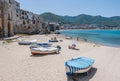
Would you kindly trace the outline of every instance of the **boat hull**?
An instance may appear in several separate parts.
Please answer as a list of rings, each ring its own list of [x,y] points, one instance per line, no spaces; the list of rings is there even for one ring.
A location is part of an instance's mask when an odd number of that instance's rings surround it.
[[[18,42],[19,45],[30,45],[32,43],[28,42]]]
[[[82,69],[79,69],[72,73],[83,73],[88,72],[91,68],[93,66],[90,66],[90,67]],[[70,68],[66,66],[65,68],[67,73],[71,72],[70,71]]]
[[[32,54],[34,55],[39,54],[44,54],[42,55],[47,54],[58,54],[59,52],[59,50],[57,48],[53,50],[43,50],[37,49],[37,50],[33,48],[30,48]],[[46,47],[46,49],[47,49],[47,48]]]
[[[21,45],[25,45],[36,44],[37,42],[37,40],[22,40],[17,42],[19,43],[17,44]]]
[[[42,55],[47,54],[58,54],[58,52],[56,51],[39,51],[31,50],[31,52],[33,55],[40,54],[44,54]]]

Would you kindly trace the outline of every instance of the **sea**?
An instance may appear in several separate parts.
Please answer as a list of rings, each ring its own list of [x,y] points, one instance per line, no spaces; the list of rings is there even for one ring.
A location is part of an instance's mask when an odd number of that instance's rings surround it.
[[[78,30],[60,30],[61,35],[67,36],[75,38],[79,38],[81,40],[86,40],[86,41],[98,44],[107,46],[118,47],[120,48],[120,30],[99,30],[101,29],[97,30],[98,29],[94,30],[80,30],[76,29]]]

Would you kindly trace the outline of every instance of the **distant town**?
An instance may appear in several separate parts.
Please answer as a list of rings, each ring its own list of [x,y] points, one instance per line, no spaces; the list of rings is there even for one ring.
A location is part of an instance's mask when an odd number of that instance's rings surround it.
[[[76,26],[74,26],[67,24],[64,25],[59,28],[62,29],[118,29],[116,30],[120,29],[120,27],[114,27],[116,28],[112,27],[107,27],[109,26],[104,27],[100,27],[100,28],[97,26],[93,24],[89,24],[91,25],[87,24]]]

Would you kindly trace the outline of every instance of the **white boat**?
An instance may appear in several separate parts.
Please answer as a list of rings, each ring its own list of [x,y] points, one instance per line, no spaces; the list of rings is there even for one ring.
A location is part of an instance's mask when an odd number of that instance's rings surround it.
[[[31,52],[33,55],[40,54],[58,54],[59,53],[59,49],[55,47],[37,47],[31,46],[30,48]]]
[[[66,39],[72,39],[72,37],[66,37]]]
[[[73,73],[83,73],[88,72],[91,68],[94,62],[94,60],[90,58],[84,57],[80,57],[78,58],[69,60],[65,62],[66,73],[67,75],[71,75]]]
[[[28,45],[37,43],[37,40],[35,39],[33,40],[19,40],[18,43],[20,45]]]

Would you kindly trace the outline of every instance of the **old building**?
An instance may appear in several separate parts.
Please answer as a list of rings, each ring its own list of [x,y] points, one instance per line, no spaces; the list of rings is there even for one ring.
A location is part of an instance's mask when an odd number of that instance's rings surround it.
[[[20,8],[20,3],[15,1],[16,0],[0,0],[0,32],[1,36],[2,36],[6,37],[11,36],[18,33],[25,33],[29,34],[34,33],[40,33],[40,31],[44,30],[42,29],[42,25],[43,21],[41,19],[38,14],[32,13],[32,12],[21,9]]]
[[[42,24],[43,22],[39,16],[39,15],[33,13],[25,10],[20,9],[19,12],[20,12],[19,15],[20,19],[15,22],[14,25],[14,32],[17,33],[25,33],[30,34],[33,33],[31,34],[39,33],[40,33],[40,32],[42,29]]]
[[[6,36],[5,37],[14,35],[13,30],[12,16],[12,8],[11,4],[12,0],[11,1],[9,0],[0,0],[0,4],[1,18],[0,16],[1,20],[0,25],[1,23],[0,27],[1,25],[1,32],[2,36]]]
[[[52,31],[53,32],[60,29],[59,27],[60,25],[58,23],[54,22],[50,22],[49,21],[48,26],[49,31]]]

